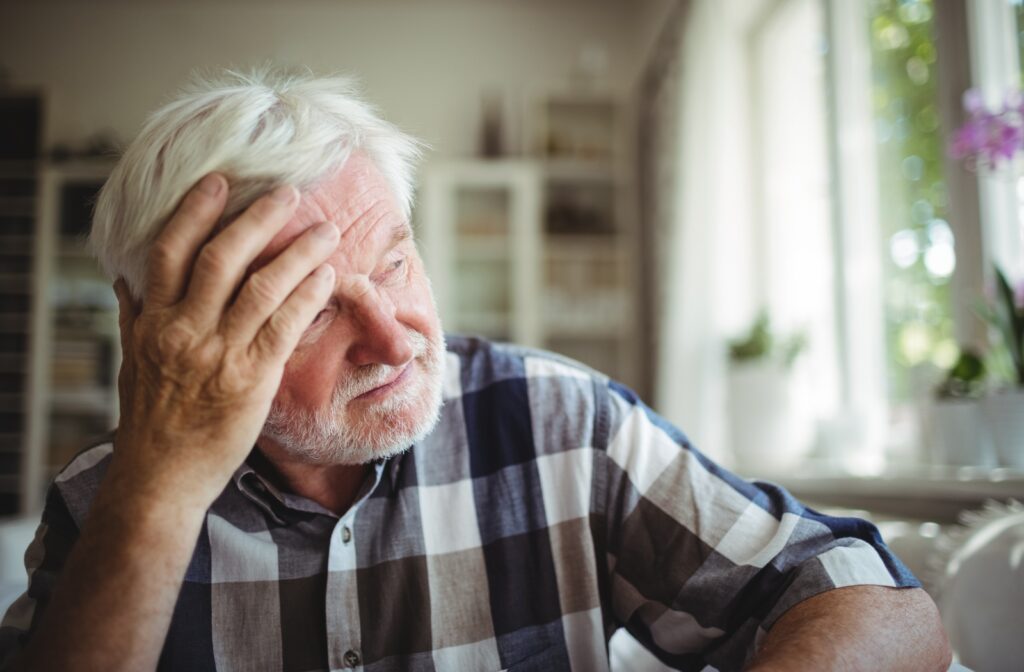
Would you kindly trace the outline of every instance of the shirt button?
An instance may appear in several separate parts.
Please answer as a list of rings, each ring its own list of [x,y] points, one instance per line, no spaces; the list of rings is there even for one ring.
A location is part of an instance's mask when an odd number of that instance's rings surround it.
[[[347,526],[343,526],[341,534],[343,543],[347,544],[351,541],[352,535],[351,529]]]
[[[354,668],[358,666],[361,661],[358,652],[352,650],[348,650],[344,655],[343,659],[345,664],[349,667]]]

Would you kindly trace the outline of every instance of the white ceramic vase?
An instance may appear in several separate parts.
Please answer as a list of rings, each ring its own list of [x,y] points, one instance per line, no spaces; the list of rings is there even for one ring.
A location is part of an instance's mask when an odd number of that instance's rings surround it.
[[[930,461],[935,464],[961,466],[994,467],[998,465],[997,456],[993,445],[990,427],[986,419],[982,401],[974,399],[942,399],[933,401],[929,408],[926,436]]]
[[[984,399],[985,414],[991,433],[1000,466],[1024,470],[1024,389],[1012,388],[993,393]]]
[[[780,363],[768,360],[732,364],[729,371],[727,392],[730,446],[736,470],[742,475],[750,477],[769,476],[789,471],[800,463],[805,456],[807,448],[800,439],[794,415],[792,382],[787,368]]]

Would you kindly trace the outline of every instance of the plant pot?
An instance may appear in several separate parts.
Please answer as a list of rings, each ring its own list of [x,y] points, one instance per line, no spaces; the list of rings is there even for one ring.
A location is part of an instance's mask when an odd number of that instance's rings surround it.
[[[992,440],[990,429],[981,400],[973,399],[940,399],[932,402],[929,408],[926,438],[930,460],[935,464],[961,466],[995,467],[998,463]]]
[[[990,429],[998,461],[1001,466],[1024,470],[1024,389],[1013,388],[994,393],[984,399],[985,416]]]
[[[762,476],[783,473],[799,465],[806,455],[808,446],[799,440],[794,411],[791,377],[785,365],[772,361],[757,361],[731,365],[728,378],[728,413],[731,450],[736,470],[743,476]]]

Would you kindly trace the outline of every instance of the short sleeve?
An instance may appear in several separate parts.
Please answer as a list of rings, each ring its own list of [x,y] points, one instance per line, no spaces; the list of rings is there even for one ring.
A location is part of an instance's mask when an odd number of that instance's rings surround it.
[[[25,564],[28,576],[28,589],[9,608],[0,624],[0,669],[9,669],[18,653],[23,650],[39,622],[50,601],[56,581],[79,534],[78,528],[56,485],[52,485],[48,492],[40,524],[37,529],[34,539],[25,553]]]
[[[604,518],[608,560],[608,590],[613,618],[665,663],[678,669],[740,669],[755,653],[763,635],[786,610],[809,597],[839,587],[855,585],[914,587],[921,585],[884,544],[875,526],[861,519],[828,517],[807,508],[777,485],[743,480],[708,459],[691,445],[683,434],[640,402],[631,391],[610,382],[608,404],[608,443],[597,489]]]

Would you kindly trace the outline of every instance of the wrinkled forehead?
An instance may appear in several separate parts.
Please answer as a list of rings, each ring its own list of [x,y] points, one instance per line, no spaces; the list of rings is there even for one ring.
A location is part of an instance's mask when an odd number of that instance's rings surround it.
[[[409,227],[401,208],[387,181],[365,153],[357,150],[351,155],[342,168],[313,187],[302,192],[299,205],[291,219],[258,256],[253,266],[260,267],[278,254],[307,229],[321,222],[330,221],[339,227],[342,239],[362,238],[365,234],[362,229],[378,228],[381,235],[392,237],[395,231]]]

